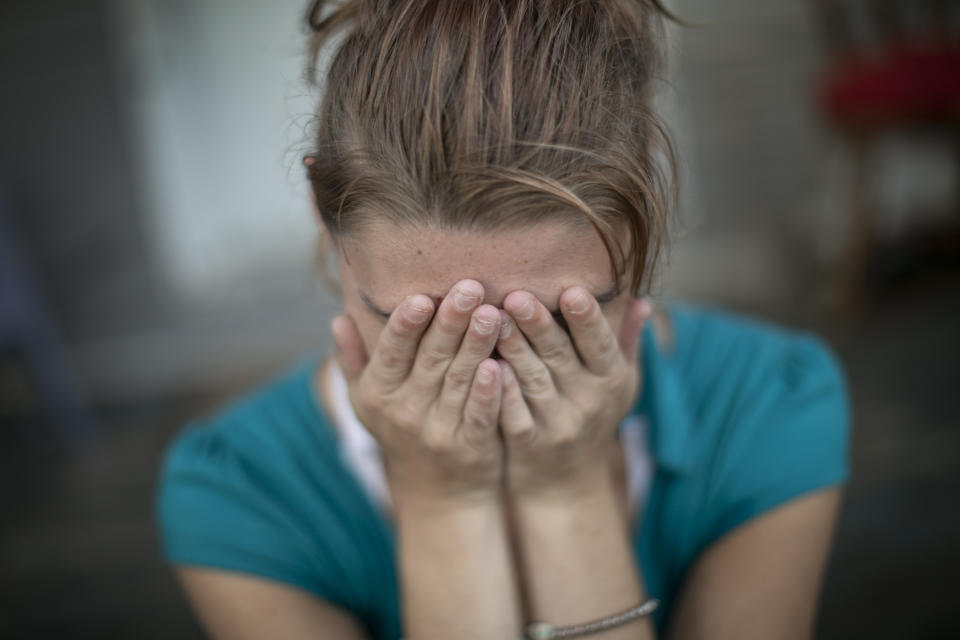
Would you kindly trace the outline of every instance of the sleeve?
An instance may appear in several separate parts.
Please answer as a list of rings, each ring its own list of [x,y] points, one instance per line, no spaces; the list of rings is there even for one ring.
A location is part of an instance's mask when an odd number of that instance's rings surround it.
[[[711,538],[716,539],[743,522],[791,499],[815,490],[844,483],[849,475],[848,451],[851,426],[851,412],[846,378],[838,359],[822,340],[810,333],[792,337],[767,366],[759,367],[731,410],[719,458],[718,484],[714,487],[717,511]]]
[[[335,572],[322,570],[324,559],[310,549],[294,519],[277,496],[280,491],[259,468],[241,455],[223,434],[208,426],[192,425],[185,429],[168,448],[161,467],[156,493],[155,512],[164,558],[171,564],[196,565],[253,574],[299,587],[315,593],[334,603],[348,608],[355,603],[345,601],[345,596],[332,579],[324,579]]]

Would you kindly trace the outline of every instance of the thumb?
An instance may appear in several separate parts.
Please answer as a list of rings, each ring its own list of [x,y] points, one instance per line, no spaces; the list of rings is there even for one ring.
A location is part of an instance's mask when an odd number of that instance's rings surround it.
[[[366,365],[368,360],[365,348],[359,333],[353,320],[348,315],[340,315],[333,318],[330,326],[336,347],[336,360],[342,371],[348,383],[353,383],[360,376]]]
[[[631,300],[625,313],[620,333],[620,344],[625,357],[630,364],[635,365],[638,358],[638,347],[641,334],[646,323],[652,313],[652,303],[645,297]]]

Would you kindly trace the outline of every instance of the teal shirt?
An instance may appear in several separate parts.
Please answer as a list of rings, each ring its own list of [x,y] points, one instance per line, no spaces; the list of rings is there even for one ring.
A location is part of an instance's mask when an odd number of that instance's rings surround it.
[[[646,416],[655,471],[641,526],[632,528],[635,557],[649,594],[663,601],[654,618],[661,632],[686,574],[702,550],[745,521],[803,493],[844,482],[848,476],[848,443],[851,419],[845,375],[832,351],[816,336],[713,309],[673,303],[668,309],[673,329],[673,345],[659,350],[648,322],[641,342],[643,391],[631,412]],[[312,359],[208,419],[188,425],[167,449],[157,487],[156,513],[165,559],[172,564],[212,567],[261,576],[302,588],[354,613],[373,638],[395,640],[402,637],[394,534],[391,524],[341,460],[331,420],[320,405],[311,383],[317,363]]]

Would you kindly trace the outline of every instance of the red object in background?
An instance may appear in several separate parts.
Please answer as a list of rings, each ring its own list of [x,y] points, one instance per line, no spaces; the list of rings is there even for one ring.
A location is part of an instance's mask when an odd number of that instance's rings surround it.
[[[821,76],[818,96],[821,108],[829,119],[840,125],[855,126],[900,125],[910,122],[936,122],[960,120],[960,45],[948,42],[939,43],[902,41],[888,44],[872,54],[837,61]]]

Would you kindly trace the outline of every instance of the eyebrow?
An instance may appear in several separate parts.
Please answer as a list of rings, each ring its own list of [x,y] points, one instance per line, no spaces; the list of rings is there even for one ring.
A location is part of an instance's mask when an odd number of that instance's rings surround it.
[[[384,319],[388,319],[392,313],[383,310],[374,303],[366,293],[358,290],[359,296],[368,308],[375,314]],[[600,294],[595,294],[591,293],[600,305],[606,304],[618,296],[620,292],[614,283],[607,291]],[[555,318],[562,319],[562,312],[559,309],[555,310],[549,310],[551,315]],[[440,300],[441,296],[433,296],[433,300]]]

